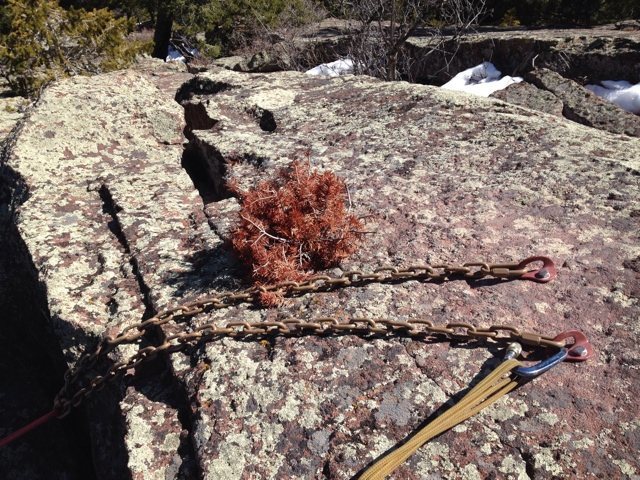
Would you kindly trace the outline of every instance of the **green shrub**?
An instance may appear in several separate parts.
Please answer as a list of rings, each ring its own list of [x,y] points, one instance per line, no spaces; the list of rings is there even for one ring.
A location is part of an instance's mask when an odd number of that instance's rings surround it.
[[[225,55],[230,53],[234,50],[249,45],[256,37],[263,36],[270,31],[274,31],[282,26],[292,27],[306,23],[311,17],[310,9],[312,4],[303,0],[211,0],[201,7],[199,21],[196,27],[206,33],[206,44],[217,46],[221,54]],[[187,30],[188,22],[178,19],[179,27]]]
[[[510,8],[512,9],[507,10],[502,17],[500,22],[500,26],[505,27],[516,27],[520,26],[520,22],[518,18],[516,13],[515,8]]]
[[[54,0],[8,0],[4,15],[10,27],[8,33],[0,35],[0,75],[6,79],[10,87],[18,94],[28,96],[35,94],[47,83],[58,78],[71,75],[99,73],[123,67],[133,61],[138,45],[126,42],[125,37],[131,29],[131,23],[125,19],[116,19],[108,9],[87,11],[79,9],[65,10]]]

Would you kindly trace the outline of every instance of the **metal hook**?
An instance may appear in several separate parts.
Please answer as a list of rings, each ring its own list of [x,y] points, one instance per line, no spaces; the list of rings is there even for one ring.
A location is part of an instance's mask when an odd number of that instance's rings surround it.
[[[568,349],[563,348],[552,356],[530,367],[519,367],[514,369],[513,373],[523,378],[528,379],[534,378],[549,370],[566,359],[568,355]]]

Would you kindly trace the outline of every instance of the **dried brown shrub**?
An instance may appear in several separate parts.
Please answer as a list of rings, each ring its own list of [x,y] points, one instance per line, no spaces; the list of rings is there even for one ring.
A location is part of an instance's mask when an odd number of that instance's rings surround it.
[[[331,172],[318,172],[303,162],[294,161],[287,168],[280,170],[273,179],[261,182],[254,188],[246,192],[236,191],[241,201],[240,222],[232,236],[232,246],[242,260],[251,267],[252,278],[256,285],[263,285],[286,280],[301,281],[308,277],[312,271],[331,267],[355,251],[362,236],[362,222],[348,211],[348,192],[344,181]],[[276,296],[264,294],[262,300],[267,305],[277,304],[281,300]]]

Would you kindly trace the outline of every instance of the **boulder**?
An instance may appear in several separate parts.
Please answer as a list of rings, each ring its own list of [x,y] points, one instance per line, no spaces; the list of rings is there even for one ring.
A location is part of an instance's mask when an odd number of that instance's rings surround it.
[[[32,271],[22,261],[20,253],[24,251],[24,245],[10,220],[12,199],[12,194],[6,182],[0,181],[0,292],[0,395],[2,406],[0,410],[0,436],[22,426],[33,418],[34,412],[46,411],[50,406],[51,398],[60,387],[59,380],[65,367],[57,341],[43,320],[38,299],[38,286],[32,280]],[[63,425],[49,425],[47,435],[14,447],[0,449],[0,478],[62,478],[66,475],[72,475],[76,478],[89,477],[93,468],[80,458],[91,453],[82,443],[82,431],[72,418]],[[4,142],[29,108],[29,101],[21,97],[8,96],[11,92],[1,92],[7,96],[0,95],[0,152],[11,147],[10,142]],[[5,180],[10,180],[10,171],[0,160],[0,171]],[[49,444],[46,439],[54,437],[56,441]]]
[[[248,70],[248,61],[245,57],[239,56],[232,56],[228,57],[222,57],[217,59],[213,62],[215,66],[225,68],[230,70],[239,71],[243,71],[243,72]]]
[[[175,60],[167,61],[158,58],[152,57],[146,54],[143,54],[136,57],[134,64],[134,67],[137,71],[155,74],[165,72],[187,72],[187,66],[184,62]]]
[[[563,104],[562,114],[568,119],[588,126],[614,133],[622,133],[636,137],[640,136],[640,116],[627,112],[615,105],[600,98],[574,81],[563,77],[559,74],[548,69],[540,68],[525,74],[525,79],[539,88],[550,92],[556,96]]]
[[[640,30],[640,20],[624,20],[615,23],[615,28],[618,30],[624,30],[635,31]]]
[[[398,472],[395,478],[587,478],[618,478],[640,473],[636,398],[638,393],[638,242],[640,139],[593,129],[509,103],[409,83],[385,83],[367,77],[313,78],[297,73],[244,74],[216,68],[177,87],[180,77],[128,71],[60,82],[49,88],[15,134],[5,155],[4,181],[17,214],[3,217],[23,246],[20,265],[42,289],[39,304],[65,361],[71,365],[104,334],[111,334],[185,300],[248,285],[242,269],[225,242],[237,219],[238,204],[227,182],[248,189],[294,159],[307,160],[313,168],[332,170],[346,180],[353,213],[365,219],[367,233],[358,252],[327,273],[426,263],[519,260],[538,253],[552,256],[560,270],[557,280],[544,286],[524,281],[415,281],[344,288],[286,299],[280,308],[231,307],[178,324],[171,322],[145,340],[149,343],[215,319],[241,321],[362,317],[510,325],[551,336],[576,327],[588,335],[598,354],[585,364],[562,364],[419,450]],[[275,336],[260,341],[221,339],[157,360],[131,377],[89,397],[80,419],[93,454],[96,478],[349,478],[419,427],[436,410],[494,367],[503,351],[484,344],[419,340],[401,337],[308,336],[290,338]],[[58,432],[40,430],[32,435],[56,442]],[[135,352],[135,346],[117,352],[116,360]],[[182,129],[190,141],[183,151]]]
[[[503,89],[493,93],[491,97],[511,103],[558,116],[562,116],[563,108],[563,102],[551,92],[546,90],[542,90],[527,82],[519,82],[508,86]]]
[[[290,62],[281,54],[279,55],[276,51],[272,50],[273,51],[261,51],[254,54],[250,59],[247,66],[247,71],[252,72],[266,73],[278,71],[285,69]]]
[[[290,61],[285,52],[278,48],[273,48],[268,51],[261,51],[254,54],[249,58],[238,56],[222,57],[215,60],[212,65],[235,71],[244,72],[267,73],[284,70],[290,68]]]

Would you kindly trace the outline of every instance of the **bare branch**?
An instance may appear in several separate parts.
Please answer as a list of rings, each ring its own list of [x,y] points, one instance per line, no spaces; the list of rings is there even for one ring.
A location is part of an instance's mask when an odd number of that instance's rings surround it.
[[[346,7],[343,14],[353,21],[354,28],[349,32],[349,48],[348,56],[354,60],[355,74],[365,74],[389,80],[411,79],[411,68],[414,61],[406,50],[406,42],[419,28],[428,27],[433,42],[425,56],[436,53],[446,54],[444,47],[445,40],[456,42],[465,33],[476,24],[484,13],[486,0],[360,0]],[[446,25],[447,35],[443,32]]]
[[[289,243],[286,239],[269,234],[264,228],[244,215],[240,215],[241,217],[255,227],[261,234],[262,235],[258,237],[258,239],[262,236],[266,236],[274,240],[279,241],[285,243]]]

